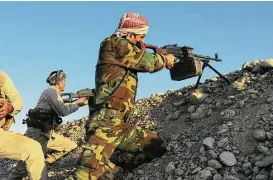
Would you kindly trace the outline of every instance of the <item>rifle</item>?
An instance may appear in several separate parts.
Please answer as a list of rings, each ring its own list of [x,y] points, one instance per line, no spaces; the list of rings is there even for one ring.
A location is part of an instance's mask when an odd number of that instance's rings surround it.
[[[82,98],[89,98],[94,96],[95,94],[95,89],[91,89],[87,88],[86,89],[82,89],[78,91],[75,93],[61,93],[61,95],[62,97],[67,96],[69,97],[63,99],[63,102],[66,103],[71,103],[75,101],[75,99]]]
[[[198,76],[198,79],[194,88],[195,89],[197,89],[202,76],[203,72],[206,67],[208,67],[211,69],[222,78],[229,84],[231,84],[230,81],[208,63],[212,60],[217,62],[221,62],[223,60],[219,58],[217,52],[214,57],[200,55],[192,53],[193,48],[189,46],[178,46],[177,44],[171,45],[166,45],[161,48],[158,47],[153,45],[147,44],[141,44],[141,47],[144,48],[152,49],[155,53],[161,53],[164,55],[168,54],[172,54],[174,55],[176,59],[173,67],[170,71],[171,76],[172,80],[174,80],[178,81],[193,77]],[[200,61],[203,62],[202,68]]]

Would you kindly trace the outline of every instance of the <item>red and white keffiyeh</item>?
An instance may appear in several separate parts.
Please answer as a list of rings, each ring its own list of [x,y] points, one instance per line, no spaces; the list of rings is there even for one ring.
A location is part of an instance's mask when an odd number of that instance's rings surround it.
[[[149,28],[147,19],[139,13],[125,13],[121,18],[117,29],[116,30],[115,34],[120,36],[127,35],[127,33],[142,34],[147,34]]]

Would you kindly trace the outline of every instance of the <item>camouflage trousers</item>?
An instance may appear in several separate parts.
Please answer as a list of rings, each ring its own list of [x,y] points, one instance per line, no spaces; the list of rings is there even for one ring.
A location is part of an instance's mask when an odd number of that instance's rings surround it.
[[[165,153],[166,149],[162,146],[163,142],[153,131],[145,130],[140,127],[130,124],[124,122],[124,115],[121,113],[115,110],[103,108],[92,115],[86,125],[87,131],[87,138],[89,146],[84,149],[75,174],[77,180],[96,180],[108,170],[113,168],[114,164],[108,160],[116,148],[120,150],[135,152],[140,151],[144,152],[149,153],[156,156],[161,156]]]

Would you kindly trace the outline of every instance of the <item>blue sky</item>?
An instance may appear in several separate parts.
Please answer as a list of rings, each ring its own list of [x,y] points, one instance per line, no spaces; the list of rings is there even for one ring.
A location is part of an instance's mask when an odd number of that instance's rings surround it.
[[[94,88],[94,75],[98,52],[99,44],[104,38],[111,35],[117,26],[120,18],[125,12],[139,12],[148,18],[150,29],[145,42],[159,46],[170,44],[188,45],[195,48],[194,53],[212,56],[217,52],[224,61],[220,63],[212,62],[211,64],[218,70],[224,74],[240,69],[244,62],[258,59],[273,58],[273,2],[0,2],[0,70],[7,72],[11,77],[24,100],[24,109],[16,118],[17,122],[11,130],[23,133],[26,128],[22,121],[27,111],[35,106],[42,91],[48,87],[46,79],[50,72],[61,68],[67,73],[67,83],[66,92],[73,92],[83,88]],[[193,78],[183,81],[172,81],[168,70],[163,70],[154,74],[144,73],[139,74],[139,86],[137,98],[150,97],[151,94],[160,92],[164,93],[170,89],[179,89],[190,84],[194,84],[197,78]],[[65,122],[88,115],[87,108],[83,108],[77,112],[64,118]],[[216,75],[212,70],[205,69],[203,80]]]

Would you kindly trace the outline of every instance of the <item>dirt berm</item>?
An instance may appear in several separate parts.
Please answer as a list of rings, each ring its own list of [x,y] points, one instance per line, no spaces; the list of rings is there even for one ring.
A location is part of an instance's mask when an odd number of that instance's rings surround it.
[[[165,93],[154,94],[149,98],[139,99],[136,104],[134,114],[130,121],[145,128],[157,131],[167,144],[167,153],[161,158],[155,159],[151,162],[142,165],[131,172],[121,170],[115,175],[115,179],[120,180],[217,180],[273,180],[273,84],[273,59],[268,59],[264,60],[258,60],[243,64],[241,69],[225,75],[233,84],[229,86],[222,78],[216,77],[206,80],[198,87],[209,96],[201,103],[194,106],[189,99],[193,89],[193,85],[177,90],[170,90]],[[78,143],[79,147],[74,151],[53,164],[48,166],[50,179],[55,180],[61,180],[66,178],[75,170],[75,166],[84,143],[84,124],[87,118],[87,117],[64,124],[58,128],[58,132],[70,138]],[[15,161],[1,159],[1,164],[0,179],[5,179]],[[118,163],[128,156],[116,151],[112,157],[112,161]]]

